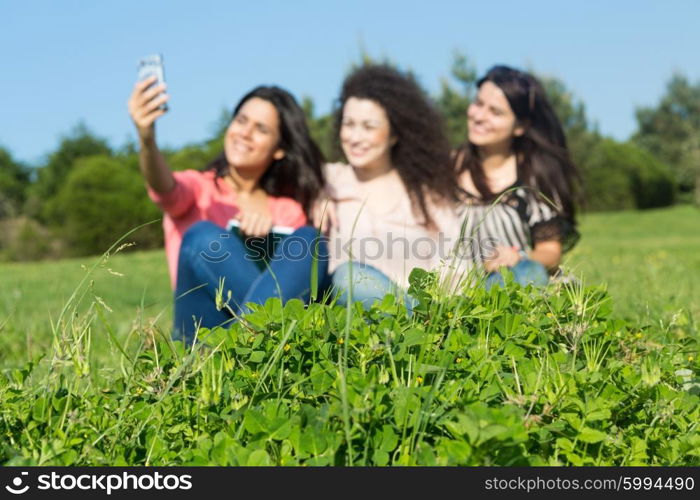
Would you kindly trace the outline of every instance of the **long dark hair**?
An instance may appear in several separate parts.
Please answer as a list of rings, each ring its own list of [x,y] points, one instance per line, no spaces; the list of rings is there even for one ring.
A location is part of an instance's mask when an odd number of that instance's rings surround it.
[[[258,86],[245,95],[236,106],[232,116],[236,116],[241,108],[249,99],[257,97],[270,103],[276,108],[279,118],[280,141],[278,147],[285,151],[284,158],[272,162],[259,181],[261,188],[271,196],[285,196],[296,200],[301,204],[305,212],[309,217],[312,203],[317,198],[324,183],[322,171],[323,156],[319,148],[310,136],[303,111],[289,92],[277,86]],[[207,166],[205,170],[215,169],[217,179],[228,175],[229,165],[223,152]]]
[[[577,168],[570,157],[563,128],[539,81],[531,75],[506,66],[499,65],[490,69],[486,75],[476,83],[479,88],[486,82],[491,82],[501,89],[505,95],[518,123],[525,128],[524,135],[513,137],[512,148],[516,156],[518,167],[518,177],[521,182],[554,202],[561,215],[575,224],[575,206],[577,199],[576,185],[580,178]],[[462,149],[460,171],[469,170],[473,183],[484,200],[492,202],[496,195],[490,191],[486,181],[477,147],[468,142]]]
[[[391,160],[405,186],[413,205],[423,217],[426,226],[433,227],[433,221],[426,200],[426,196],[439,203],[443,201],[451,202],[458,200],[458,191],[454,169],[450,166],[450,151],[442,117],[412,77],[386,65],[372,65],[364,65],[352,72],[344,81],[335,114],[336,134],[338,139],[342,122],[343,108],[347,100],[352,97],[371,100],[383,108],[389,120],[391,133],[398,139],[391,149]]]

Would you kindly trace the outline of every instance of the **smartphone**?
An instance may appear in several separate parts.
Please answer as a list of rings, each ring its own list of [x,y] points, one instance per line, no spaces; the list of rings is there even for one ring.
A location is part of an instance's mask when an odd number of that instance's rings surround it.
[[[273,225],[271,228],[269,235],[281,237],[291,235],[294,231],[294,227]],[[227,223],[226,229],[231,232],[240,235],[240,222],[236,219],[230,219]]]
[[[157,81],[151,85],[159,85],[165,82],[164,71],[163,58],[161,54],[155,54],[142,58],[138,64],[138,80],[141,81],[153,75],[157,76]],[[167,103],[163,103],[159,108],[167,112],[168,108]]]

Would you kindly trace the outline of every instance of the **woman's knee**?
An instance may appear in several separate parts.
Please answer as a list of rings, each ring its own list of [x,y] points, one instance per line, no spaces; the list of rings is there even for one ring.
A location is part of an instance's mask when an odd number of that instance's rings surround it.
[[[287,258],[299,261],[312,258],[316,258],[324,262],[328,260],[328,247],[327,238],[319,233],[317,229],[311,226],[302,226],[289,235],[283,238],[279,244],[279,248],[278,252]]]
[[[356,262],[345,262],[337,267],[332,275],[332,283],[333,287],[340,291],[346,290],[352,286],[355,290],[374,295],[383,294],[391,289],[392,284],[388,277],[374,267]]]
[[[516,280],[523,285],[529,284],[531,283],[537,286],[543,286],[547,284],[549,277],[546,268],[540,262],[528,259],[520,261],[514,268],[513,271],[516,277]]]
[[[383,273],[374,267],[356,262],[347,262],[340,265],[332,274],[332,286],[334,290],[339,304],[346,305],[350,294],[354,302],[360,302],[367,310],[376,300],[382,300],[386,294],[391,293],[401,298],[409,311],[415,306],[415,301],[406,294]]]
[[[193,256],[201,255],[216,258],[217,254],[224,254],[222,240],[231,236],[226,230],[215,224],[209,221],[198,221],[188,228],[185,232],[182,239],[180,252]]]
[[[338,289],[347,289],[350,285],[351,275],[353,282],[357,282],[358,276],[364,268],[359,262],[345,262],[338,265],[332,274],[331,279],[333,286]]]
[[[531,284],[535,286],[545,286],[548,282],[548,274],[545,267],[539,262],[528,259],[520,261],[506,272],[512,275],[514,281],[523,287]],[[503,274],[497,271],[489,274],[485,282],[485,288],[488,290],[494,286],[498,286],[505,287],[505,280]]]

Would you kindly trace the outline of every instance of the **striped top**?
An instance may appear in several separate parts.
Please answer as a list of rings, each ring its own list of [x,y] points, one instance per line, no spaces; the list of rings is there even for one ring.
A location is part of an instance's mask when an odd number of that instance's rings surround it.
[[[555,206],[547,201],[534,190],[517,181],[510,187],[501,192],[493,203],[486,203],[479,197],[465,191],[466,200],[456,211],[457,220],[454,228],[445,228],[446,233],[452,231],[455,240],[462,239],[458,255],[461,260],[468,260],[478,264],[493,257],[496,247],[501,246],[513,247],[526,252],[534,247],[540,241],[559,240],[562,244],[563,251],[568,251],[574,246],[579,236],[571,222],[561,215]]]

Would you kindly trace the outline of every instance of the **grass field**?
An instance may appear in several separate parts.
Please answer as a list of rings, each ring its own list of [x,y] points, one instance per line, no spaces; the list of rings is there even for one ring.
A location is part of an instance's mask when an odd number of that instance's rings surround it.
[[[700,315],[697,281],[700,276],[700,212],[688,206],[656,211],[590,215],[581,221],[582,240],[565,263],[582,281],[533,290],[510,286],[502,289],[464,288],[459,295],[445,295],[435,273],[413,271],[410,292],[417,302],[412,314],[390,295],[367,311],[357,307],[270,300],[227,329],[202,330],[203,340],[188,349],[169,340],[172,300],[163,252],[116,253],[108,257],[0,266],[0,465],[696,465],[700,464],[700,390],[697,319]]]
[[[580,229],[582,237],[578,245],[565,259],[565,264],[587,284],[606,284],[613,301],[616,314],[623,318],[648,323],[692,322],[700,317],[700,211],[688,205],[669,209],[585,215],[581,220]],[[86,274],[86,269],[98,262],[95,257],[57,261],[0,264],[0,368],[16,367],[49,350],[52,338],[51,322],[57,318],[66,302]],[[89,276],[94,291],[109,307],[108,322],[120,338],[126,337],[136,323],[153,323],[165,331],[169,330],[172,311],[172,298],[167,273],[164,253],[160,251],[137,252],[117,253]],[[111,366],[115,354],[109,349],[106,331],[98,325],[93,333],[93,358],[98,366]]]
[[[616,307],[616,312],[624,317],[650,321],[670,320],[679,310],[686,310],[697,320],[700,316],[700,209],[688,206],[669,209],[589,215],[583,218],[581,226],[582,240],[567,261],[588,284],[606,283]]]

